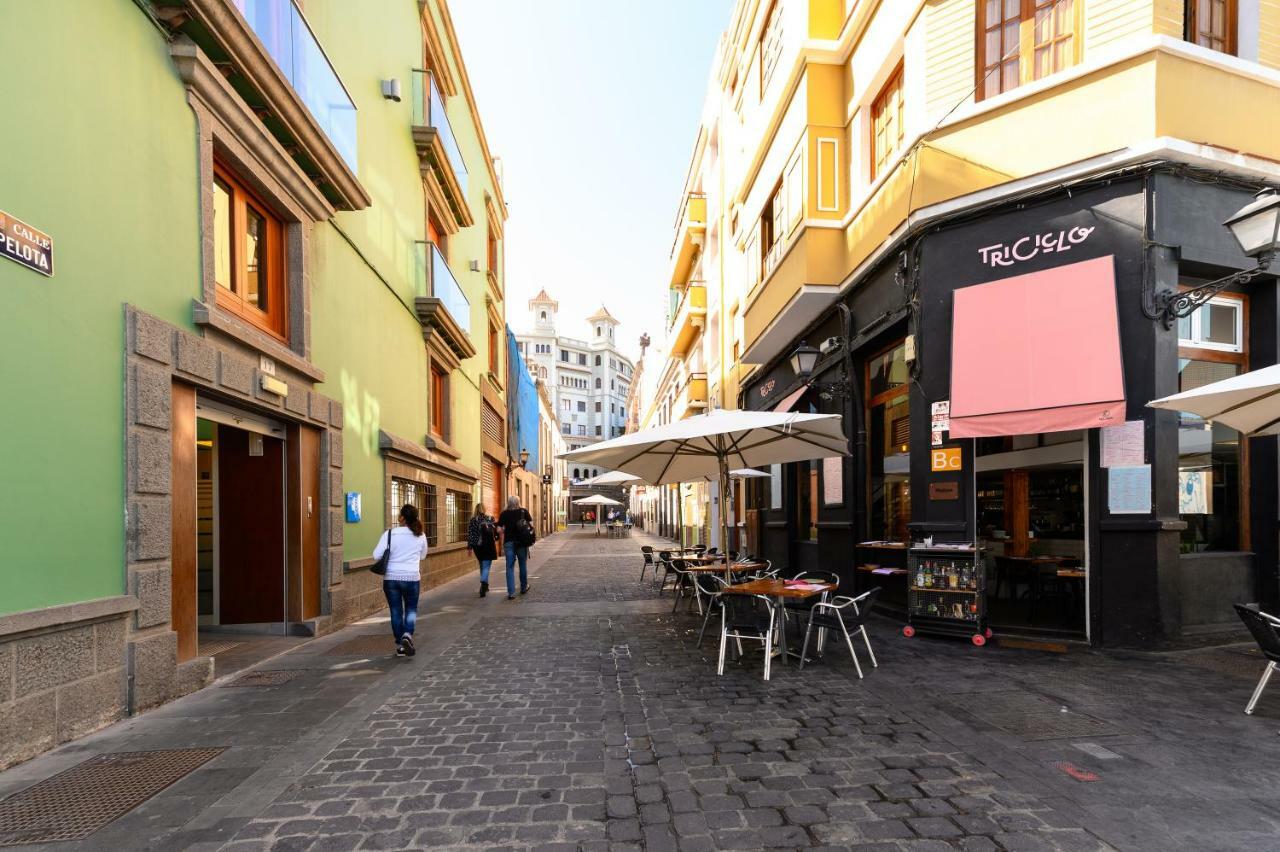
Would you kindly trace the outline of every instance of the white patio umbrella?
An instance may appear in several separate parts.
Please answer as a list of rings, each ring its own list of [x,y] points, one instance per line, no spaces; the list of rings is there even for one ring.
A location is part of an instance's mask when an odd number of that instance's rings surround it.
[[[624,505],[620,502],[598,494],[582,498],[572,501],[577,505],[608,506],[619,506]],[[600,512],[595,513],[595,524],[598,535],[600,524]]]
[[[742,479],[751,478],[768,478],[772,475],[765,471],[757,470],[753,468],[744,468],[729,471],[729,477]]]
[[[1207,384],[1194,389],[1149,402],[1148,407],[1189,412],[1205,419],[1214,421],[1235,429],[1247,436],[1280,434],[1280,365],[1273,365]]]
[[[580,482],[579,485],[588,486],[593,486],[638,483],[641,477],[619,471],[610,471],[595,477]]]
[[[737,469],[847,455],[847,445],[838,415],[747,411],[722,409],[619,437],[566,453],[562,457],[636,475],[648,483],[659,485],[716,478],[720,482],[721,507],[725,507],[730,468]],[[724,543],[728,543],[727,512],[721,511]]]

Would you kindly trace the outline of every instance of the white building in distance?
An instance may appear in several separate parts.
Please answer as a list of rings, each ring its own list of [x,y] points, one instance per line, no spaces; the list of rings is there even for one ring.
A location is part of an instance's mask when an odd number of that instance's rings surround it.
[[[545,381],[554,401],[566,447],[569,451],[622,435],[626,431],[628,398],[634,378],[634,363],[618,351],[616,331],[620,323],[603,306],[586,320],[588,335],[586,340],[559,335],[556,327],[558,304],[543,288],[528,304],[533,320],[532,333],[516,334],[517,344],[534,377]],[[566,473],[572,482],[607,472],[602,468],[575,467],[571,462]]]

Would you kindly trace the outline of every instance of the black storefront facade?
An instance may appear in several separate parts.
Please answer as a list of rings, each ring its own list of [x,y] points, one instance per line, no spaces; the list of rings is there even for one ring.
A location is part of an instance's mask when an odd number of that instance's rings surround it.
[[[835,570],[849,589],[880,585],[889,612],[904,612],[906,578],[888,570],[904,562],[903,542],[976,540],[983,549],[991,619],[996,632],[1083,639],[1096,646],[1151,647],[1193,641],[1237,628],[1231,602],[1277,603],[1277,439],[1241,439],[1234,431],[1175,412],[1149,409],[1146,402],[1277,361],[1277,284],[1272,274],[1226,290],[1188,319],[1166,323],[1155,296],[1253,267],[1222,223],[1262,187],[1162,162],[936,219],[885,254],[881,264],[846,289],[842,308],[834,308],[752,376],[739,401],[743,409],[839,412],[850,440],[849,458],[778,467],[749,487],[749,538],[757,552],[792,571]],[[953,438],[938,404],[952,402],[953,369],[962,359],[955,337],[957,291],[1045,272],[1068,278],[1078,269],[1100,269],[1114,278],[1115,327],[1124,404],[1104,411],[1097,427]],[[1080,354],[1099,338],[1066,341],[1041,317],[1047,329],[1029,344],[1047,366],[1046,381],[1072,383],[1072,364],[1097,362]],[[816,346],[832,338],[811,376],[797,377],[788,357],[803,341]],[[1060,304],[1059,313],[1096,310],[1096,303]]]

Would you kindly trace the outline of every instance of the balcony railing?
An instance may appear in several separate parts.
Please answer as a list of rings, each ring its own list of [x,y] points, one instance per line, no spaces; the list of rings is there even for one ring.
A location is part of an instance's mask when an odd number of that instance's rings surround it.
[[[416,246],[418,251],[417,266],[418,272],[415,283],[415,296],[438,298],[462,332],[470,335],[471,310],[469,301],[450,269],[446,260],[433,242],[417,242]]]
[[[292,0],[232,0],[274,61],[353,173],[358,171],[357,144],[357,113],[355,105],[299,9]]]
[[[460,149],[458,145],[445,110],[443,100],[431,72],[416,68],[413,72],[413,124],[417,127],[430,127],[435,129],[440,138],[450,165],[464,194],[466,193],[468,175]]]

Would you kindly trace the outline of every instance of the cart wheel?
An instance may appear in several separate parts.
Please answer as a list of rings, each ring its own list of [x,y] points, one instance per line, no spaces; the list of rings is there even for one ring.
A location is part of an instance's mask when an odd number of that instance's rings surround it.
[[[982,647],[987,643],[987,637],[982,634],[974,634],[971,638],[971,640],[975,646]]]
[[[986,639],[989,639],[993,637],[993,632],[991,628],[986,628],[983,634]]]
[[[905,637],[910,638],[914,636],[916,632],[914,627],[907,625],[902,628],[902,632]]]

